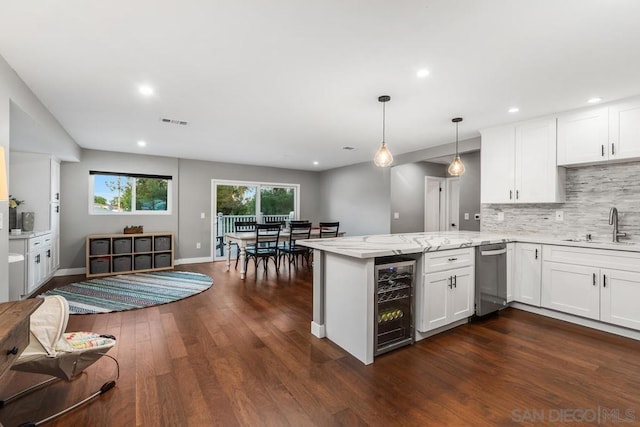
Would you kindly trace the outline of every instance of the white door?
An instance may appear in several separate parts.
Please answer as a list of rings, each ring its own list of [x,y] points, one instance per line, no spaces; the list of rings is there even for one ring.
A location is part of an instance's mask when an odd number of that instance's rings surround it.
[[[600,319],[600,281],[599,268],[551,262],[543,262],[541,305],[544,307],[596,320]]]
[[[611,147],[609,147],[609,159],[620,159],[640,157],[640,101],[636,100],[611,106],[609,109],[609,132]]]
[[[427,176],[425,179],[425,232],[436,232],[445,230],[446,219],[445,215],[445,202],[446,182],[445,178]]]
[[[422,294],[423,298],[422,303],[423,310],[422,317],[422,321],[417,324],[418,331],[422,332],[426,332],[448,324],[449,322],[449,301],[452,296],[452,275],[450,271],[444,271],[427,274],[423,276],[423,284],[424,288]]]
[[[459,231],[459,205],[460,183],[459,178],[455,178],[446,178],[446,185],[446,220],[445,229],[449,231]]]
[[[450,315],[449,322],[453,322],[459,320],[468,318],[474,314],[474,293],[475,289],[474,272],[474,268],[470,266],[450,271],[449,273],[453,275],[453,295],[450,299]]]
[[[513,300],[539,307],[541,300],[540,296],[541,288],[541,245],[524,243],[516,243],[515,250],[515,261],[513,295]]]
[[[521,203],[554,202],[556,198],[557,167],[556,162],[556,119],[548,119],[529,122],[516,126],[515,133],[515,151],[516,155],[515,166],[515,201]]]
[[[640,330],[640,273],[606,269],[602,269],[601,306],[601,320],[610,323],[638,330]]]
[[[608,156],[609,137],[608,128],[609,124],[608,113],[608,108],[604,107],[562,115],[558,117],[557,140],[557,165],[568,165],[607,160]]]
[[[503,126],[503,127],[488,129],[483,131],[481,137],[481,169],[482,173],[481,186],[481,203],[513,203],[515,200],[514,188],[515,178],[515,143],[514,134],[515,130],[513,126]]]

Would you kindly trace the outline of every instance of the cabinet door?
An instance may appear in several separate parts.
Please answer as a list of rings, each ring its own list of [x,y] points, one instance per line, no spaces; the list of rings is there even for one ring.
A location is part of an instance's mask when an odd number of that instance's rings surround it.
[[[596,320],[600,319],[600,282],[599,269],[594,267],[548,262],[543,262],[541,305],[544,307]]]
[[[608,114],[608,108],[604,107],[562,115],[558,118],[557,165],[571,165],[608,160],[609,135],[608,130],[609,123]]]
[[[515,152],[514,129],[513,125],[504,127],[488,129],[482,132],[481,143],[481,203],[513,203],[515,200],[514,188],[515,172]]]
[[[507,278],[506,276],[507,284],[507,302],[513,301],[513,295],[514,273],[514,266],[515,262],[514,257],[514,251],[515,243],[507,243],[507,254],[506,258],[507,268]]]
[[[540,307],[541,277],[541,245],[536,244],[516,243],[515,248],[515,261],[513,295],[514,301],[520,302]]]
[[[425,274],[423,278],[422,307],[422,321],[417,324],[418,331],[425,332],[432,330],[450,323],[448,316],[449,301],[452,295],[452,275],[450,271],[445,271],[441,272]]]
[[[558,184],[558,169],[556,163],[556,120],[552,118],[524,123],[516,126],[515,131],[515,198],[517,203],[550,203],[563,201],[561,196],[563,192]]]
[[[640,99],[611,106],[609,109],[609,134],[611,146],[609,148],[609,159],[624,159],[640,157]]]
[[[601,272],[602,277],[601,298],[601,320],[609,323],[640,330],[640,273],[616,270],[602,269]]]
[[[50,201],[53,203],[60,203],[60,163],[54,159],[50,159]]]
[[[449,319],[448,323],[467,318],[474,314],[474,293],[475,289],[474,272],[473,267],[466,267],[450,271],[450,274],[453,275],[453,283],[452,296],[449,302]]]

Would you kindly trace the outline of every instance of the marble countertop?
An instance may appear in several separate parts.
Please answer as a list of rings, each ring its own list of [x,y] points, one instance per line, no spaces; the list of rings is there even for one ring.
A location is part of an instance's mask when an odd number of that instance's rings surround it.
[[[504,233],[466,232],[444,232],[395,234],[362,236],[354,236],[338,238],[312,239],[297,242],[301,245],[324,251],[362,259],[386,256],[409,254],[478,246],[484,244],[507,242],[521,242],[558,245],[589,248],[640,252],[640,243],[622,242],[618,243],[599,241],[589,241],[559,236],[508,234]]]
[[[10,232],[9,234],[9,238],[10,240],[21,239],[28,239],[32,238],[37,237],[51,233],[51,231],[38,231],[24,232],[24,231],[20,233],[16,233]]]

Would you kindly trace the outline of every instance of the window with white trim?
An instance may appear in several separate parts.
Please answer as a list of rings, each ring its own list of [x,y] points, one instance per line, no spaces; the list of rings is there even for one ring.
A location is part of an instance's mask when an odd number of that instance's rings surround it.
[[[171,214],[172,176],[90,171],[89,213],[97,215],[108,214],[115,215],[138,214]]]

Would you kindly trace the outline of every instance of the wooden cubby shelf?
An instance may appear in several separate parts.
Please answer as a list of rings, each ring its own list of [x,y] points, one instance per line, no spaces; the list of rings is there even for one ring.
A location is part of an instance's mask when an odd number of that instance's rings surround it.
[[[100,277],[118,274],[133,273],[174,269],[174,234],[169,232],[158,232],[156,233],[126,234],[110,234],[90,235],[86,236],[86,277]]]

